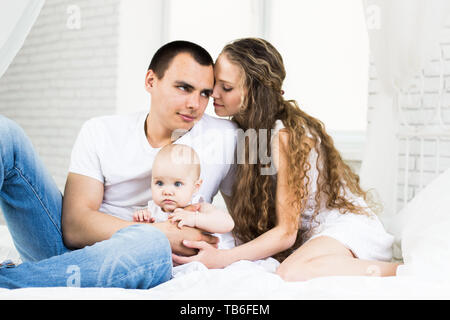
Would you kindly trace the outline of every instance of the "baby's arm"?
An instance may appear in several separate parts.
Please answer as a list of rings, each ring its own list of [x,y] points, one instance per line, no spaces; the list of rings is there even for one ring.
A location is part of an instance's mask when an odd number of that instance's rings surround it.
[[[175,209],[173,213],[169,215],[169,219],[174,222],[179,221],[178,225],[181,229],[182,225],[198,228],[211,233],[225,233],[231,231],[234,226],[234,222],[231,216],[225,211],[217,208],[211,204],[203,202],[199,204],[200,207],[198,212],[189,211],[181,208]]]

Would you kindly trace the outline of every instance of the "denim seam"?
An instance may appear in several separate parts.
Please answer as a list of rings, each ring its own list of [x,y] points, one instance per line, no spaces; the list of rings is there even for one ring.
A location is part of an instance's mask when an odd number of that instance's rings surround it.
[[[48,210],[42,201],[35,189],[32,185],[26,178],[23,174],[20,169],[15,166],[14,165],[13,169],[16,170],[21,177],[28,185],[31,189],[34,194],[39,201],[42,207],[46,213],[49,219],[52,223],[59,234],[62,236],[62,233],[57,226],[57,225],[52,218]]]
[[[4,180],[7,180],[11,175],[12,177],[13,173],[9,174],[12,170],[7,170],[7,169],[3,164],[4,174]],[[9,126],[7,127],[8,131],[7,129],[8,138],[12,140],[12,136],[11,131],[9,127]]]
[[[164,260],[157,262],[155,262],[139,266],[135,268],[130,272],[126,272],[126,273],[122,275],[118,275],[110,281],[112,282],[121,281],[129,277],[133,277],[136,273],[139,273],[144,270],[148,270],[149,271],[155,268],[159,268],[163,265],[167,264],[171,264],[171,259],[164,259]]]
[[[13,175],[12,171],[14,170],[14,166],[13,165],[13,170],[7,170],[7,167],[6,169],[4,165],[3,167],[4,173],[4,178],[5,180],[9,178]],[[14,141],[14,135],[12,134],[10,126],[7,126],[8,131],[8,136],[9,140]],[[13,162],[14,164],[15,162],[15,158]]]

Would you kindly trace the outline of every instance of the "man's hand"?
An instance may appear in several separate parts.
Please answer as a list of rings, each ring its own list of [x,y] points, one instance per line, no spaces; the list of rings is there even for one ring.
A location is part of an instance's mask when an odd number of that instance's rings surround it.
[[[197,254],[197,249],[189,248],[183,245],[183,240],[194,241],[203,241],[212,245],[213,246],[217,246],[219,240],[217,237],[204,233],[200,230],[195,228],[187,227],[186,226],[180,229],[175,225],[169,221],[158,223],[154,223],[153,225],[161,230],[166,235],[169,240],[173,253],[183,256],[191,256]]]
[[[141,209],[134,212],[133,219],[134,222],[145,222],[152,223],[155,221],[154,217],[152,217],[148,209],[146,207],[145,209]]]

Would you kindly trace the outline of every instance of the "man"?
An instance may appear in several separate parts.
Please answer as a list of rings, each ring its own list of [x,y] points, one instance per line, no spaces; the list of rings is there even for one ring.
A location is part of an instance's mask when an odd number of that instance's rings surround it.
[[[151,112],[120,116],[108,116],[91,119],[84,124],[73,149],[70,167],[63,198],[36,155],[28,139],[20,128],[8,119],[0,116],[0,202],[16,247],[25,262],[14,268],[0,268],[0,286],[9,288],[33,286],[107,286],[133,288],[149,288],[171,278],[171,252],[184,255],[194,254],[193,250],[182,246],[182,240],[203,240],[214,244],[217,240],[196,229],[186,227],[181,230],[169,222],[146,224],[132,222],[133,208],[144,205],[151,197],[150,189],[151,169],[154,157],[161,147],[172,142],[188,144],[196,150],[201,160],[203,185],[200,191],[209,202],[219,189],[226,194],[231,194],[229,172],[235,146],[234,138],[224,139],[221,135],[225,132],[231,133],[234,126],[228,121],[203,115],[214,85],[212,57],[198,45],[184,41],[174,41],[160,48],[153,57],[145,79],[145,88],[151,95]],[[211,155],[207,146],[212,143],[224,150],[226,155],[216,162],[206,161]]]

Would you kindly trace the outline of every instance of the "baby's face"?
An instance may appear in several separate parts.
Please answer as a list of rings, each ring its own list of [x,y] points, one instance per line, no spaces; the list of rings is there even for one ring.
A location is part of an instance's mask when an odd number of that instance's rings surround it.
[[[193,194],[198,191],[201,184],[201,180],[197,176],[192,170],[186,170],[186,166],[180,166],[177,165],[173,166],[159,166],[152,171],[152,184],[151,182],[152,200],[166,212],[173,212],[174,209],[184,207],[190,204]]]

